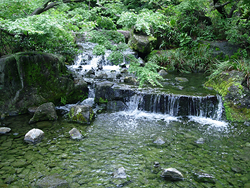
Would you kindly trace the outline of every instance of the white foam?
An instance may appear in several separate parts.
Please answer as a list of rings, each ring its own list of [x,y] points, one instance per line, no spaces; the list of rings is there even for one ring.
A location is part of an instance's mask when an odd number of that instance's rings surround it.
[[[228,125],[228,123],[223,121],[216,120],[209,118],[202,117],[196,116],[189,116],[189,120],[190,119],[189,121],[192,121],[196,122],[202,125],[209,125],[215,128],[222,129],[227,129]]]
[[[156,120],[162,120],[168,123],[171,121],[181,121],[178,118],[178,117],[171,116],[167,114],[151,113],[152,112],[148,113],[150,112],[141,111],[136,109],[137,110],[129,111],[124,111],[116,112],[117,116],[118,115],[124,116],[128,118],[130,117],[137,120],[138,119]]]

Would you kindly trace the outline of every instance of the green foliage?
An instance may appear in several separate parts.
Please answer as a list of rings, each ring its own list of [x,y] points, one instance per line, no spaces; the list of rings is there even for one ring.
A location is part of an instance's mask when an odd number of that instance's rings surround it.
[[[180,72],[190,73],[191,72],[203,72],[208,71],[213,64],[215,60],[212,57],[210,49],[209,51],[209,46],[203,45],[199,45],[196,47],[194,47],[190,49],[183,48],[179,48],[174,50],[160,51],[157,53],[152,53],[149,57],[149,61],[155,62],[159,65],[164,67],[169,70],[176,70]]]
[[[106,99],[104,100],[101,96],[99,99],[99,103],[102,104],[108,103],[108,100]]]
[[[130,66],[128,70],[129,72],[134,74],[136,75],[138,80],[139,80],[139,87],[142,87],[145,82],[147,82],[154,86],[156,86],[157,85],[162,87],[161,83],[158,81],[164,79],[158,74],[157,70],[161,68],[163,68],[153,62],[147,62],[144,67],[141,66],[139,62],[135,57],[130,55],[130,56],[126,57],[130,60]]]
[[[66,95],[65,97],[61,97],[61,103],[64,105],[66,105],[67,101]]]
[[[138,15],[134,13],[128,12],[123,12],[121,16],[117,23],[121,25],[126,28],[134,28],[135,32],[139,32],[145,33],[148,35],[152,35],[159,30],[167,26],[166,17],[162,14],[158,12],[154,12],[150,10],[146,9],[142,9]]]
[[[97,18],[96,22],[98,27],[102,29],[112,30],[116,30],[116,26],[110,18],[101,16]]]
[[[102,45],[96,45],[93,50],[93,54],[96,55],[104,55],[106,50],[106,48]]]
[[[113,44],[117,44],[121,42],[123,42],[125,41],[124,36],[120,33],[116,31],[108,30],[100,30],[98,31],[94,30],[88,33],[89,35],[89,39],[90,37],[89,41],[95,43],[99,43],[97,44],[104,45],[109,41],[113,43]]]
[[[246,81],[246,85],[249,89],[250,85],[250,81],[249,83],[250,75],[250,60],[248,59],[242,58],[244,59],[233,59],[226,61],[221,61],[223,62],[217,61],[216,65],[215,63],[215,68],[213,72],[210,76],[209,79],[211,80],[222,73],[222,72],[226,71],[230,71],[235,70],[242,72],[245,74]]]
[[[227,28],[227,31],[225,32],[227,35],[227,39],[231,42],[236,44],[240,44],[241,46],[245,48],[250,49],[250,32],[249,34],[250,27],[250,23],[249,19],[244,19],[237,17],[235,18],[231,18],[229,21],[229,23],[226,28]]]

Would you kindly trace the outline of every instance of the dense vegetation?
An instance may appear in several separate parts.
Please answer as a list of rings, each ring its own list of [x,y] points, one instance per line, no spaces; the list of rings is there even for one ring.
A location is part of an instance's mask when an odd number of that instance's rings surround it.
[[[171,70],[187,72],[210,72],[214,76],[224,70],[230,70],[234,69],[242,71],[246,74],[247,82],[249,87],[250,67],[249,59],[250,43],[250,0],[138,0],[134,1],[122,0],[91,0],[87,1],[81,0],[2,0],[0,3],[0,32],[1,36],[0,43],[0,56],[21,51],[41,51],[64,55],[69,63],[78,51],[75,41],[75,34],[88,32],[90,40],[99,44],[94,50],[96,54],[103,54],[106,49],[114,50],[109,59],[118,64],[123,51],[126,47],[123,36],[116,32],[117,29],[129,30],[135,33],[152,36],[156,41],[151,54],[144,59],[150,63],[143,68],[140,67],[135,58],[131,57],[131,71],[136,72],[142,82],[146,80],[152,83],[157,83],[158,76],[155,71],[161,66]],[[226,40],[240,46],[238,53],[231,57],[224,57],[219,59],[211,55],[211,51],[208,44],[202,41],[212,41],[214,40]],[[114,43],[119,44],[115,46]]]

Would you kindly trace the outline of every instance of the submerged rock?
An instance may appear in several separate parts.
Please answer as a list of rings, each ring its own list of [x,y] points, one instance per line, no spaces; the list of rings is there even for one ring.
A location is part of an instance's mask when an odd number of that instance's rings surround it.
[[[58,174],[54,174],[54,175],[44,177],[44,178],[38,180],[36,184],[36,187],[43,188],[58,188],[56,187],[65,188],[70,188],[69,183],[59,175]]]
[[[195,180],[198,182],[202,182],[215,183],[214,177],[211,175],[204,173],[195,173],[194,176],[195,176]]]
[[[114,178],[116,178],[125,179],[127,176],[125,172],[125,168],[123,167],[121,167],[117,169],[114,173]]]
[[[187,78],[179,77],[175,77],[175,80],[179,82],[188,82],[189,80]]]
[[[72,139],[81,139],[83,137],[81,133],[75,128],[74,128],[70,130],[69,133]]]
[[[204,144],[205,140],[204,138],[200,138],[195,142],[198,144]]]
[[[11,131],[11,128],[5,127],[0,127],[0,134],[5,134]]]
[[[157,138],[153,143],[160,145],[164,144],[165,142],[161,137],[157,137]]]
[[[166,168],[168,169],[163,169],[161,176],[165,179],[168,180],[183,180],[183,176],[182,173],[177,170],[178,169],[172,168]]]
[[[44,133],[42,130],[38,129],[35,129],[35,128],[31,130],[27,133],[26,134],[24,140],[25,142],[35,144],[39,142],[43,139]]]
[[[54,104],[51,102],[47,103],[45,103],[38,107],[35,112],[34,116],[30,119],[29,123],[34,123],[39,121],[50,120],[57,120],[58,116],[57,116]]]

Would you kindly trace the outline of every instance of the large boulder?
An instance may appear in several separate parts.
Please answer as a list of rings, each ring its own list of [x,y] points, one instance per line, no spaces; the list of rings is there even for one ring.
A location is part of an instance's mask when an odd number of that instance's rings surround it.
[[[53,120],[57,120],[58,117],[56,113],[55,106],[52,102],[48,102],[50,103],[46,103],[39,106],[36,110],[33,116],[30,120],[29,123],[34,123],[40,121]]]
[[[26,133],[24,140],[24,141],[28,143],[35,144],[39,142],[43,139],[44,133],[42,130],[38,129],[34,129],[36,128],[33,129]]]
[[[76,122],[85,124],[89,124],[94,118],[94,113],[92,107],[88,105],[75,105],[77,106],[73,106],[70,110],[69,115],[70,120]]]
[[[72,75],[68,73],[67,69],[64,62],[64,58],[47,53],[35,52],[22,52],[0,58],[0,114],[18,114],[27,113],[30,106],[38,106],[46,102],[52,102],[58,106],[63,98],[68,103],[75,103],[87,96],[88,89],[86,83],[79,83],[75,81]]]

